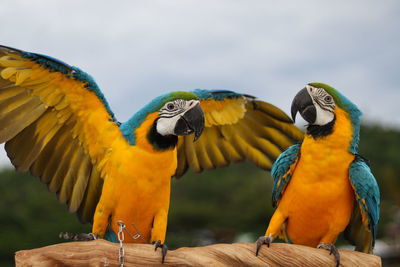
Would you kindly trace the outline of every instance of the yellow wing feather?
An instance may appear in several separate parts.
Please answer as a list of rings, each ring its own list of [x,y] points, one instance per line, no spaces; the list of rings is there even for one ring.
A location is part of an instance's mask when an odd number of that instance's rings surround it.
[[[204,139],[198,140],[199,144],[194,145],[195,153],[197,155],[198,161],[201,165],[200,169],[213,169],[214,167],[214,166],[207,152],[206,148],[206,144],[205,144],[202,142],[206,140]]]
[[[81,165],[80,166],[77,173],[77,176],[73,189],[70,199],[70,203],[69,208],[71,212],[76,212],[78,209],[81,203],[83,198],[86,191],[86,188],[88,184],[88,180],[90,176],[91,169],[93,168],[90,161],[90,158],[84,154]]]
[[[201,107],[204,113],[205,119],[205,127],[210,127],[214,125],[220,125],[233,124],[243,117],[246,111],[245,105],[245,101],[244,97],[239,99],[227,99],[223,101],[218,101],[213,99],[209,100],[205,100],[201,101]]]
[[[100,196],[103,182],[101,174],[101,167],[97,163],[102,162],[102,167],[107,160],[107,150],[116,137],[123,138],[117,124],[112,121],[112,117],[104,104],[94,92],[85,88],[87,84],[72,77],[74,69],[69,69],[67,74],[51,69],[51,65],[41,65],[28,57],[23,57],[23,52],[0,46],[0,142],[6,142],[5,149],[12,162],[19,171],[30,170],[33,175],[40,177],[42,181],[48,184],[49,190],[58,194],[60,202],[68,204],[70,212],[78,211],[78,215],[83,222],[91,221],[97,203]],[[69,68],[57,62],[52,62],[64,68]]]
[[[71,203],[71,210],[74,210],[78,205],[79,207],[78,211],[78,216],[81,222],[85,223],[89,222],[93,222],[93,215],[95,211],[98,201],[100,197],[103,184],[103,179],[102,179],[98,170],[96,166],[93,166],[91,170],[89,180],[86,188],[86,192],[83,197],[82,204],[78,203],[80,202],[75,203],[75,197]]]

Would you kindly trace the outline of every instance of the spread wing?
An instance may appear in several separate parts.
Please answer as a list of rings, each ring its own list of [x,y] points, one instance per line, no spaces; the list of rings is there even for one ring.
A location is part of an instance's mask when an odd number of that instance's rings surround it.
[[[106,159],[107,150],[110,146],[110,140],[114,140],[117,135],[121,135],[113,114],[98,87],[91,77],[77,68],[47,56],[22,51],[0,45],[0,143],[6,142],[5,148],[11,161],[18,171],[29,171],[47,184],[50,191],[57,193],[59,201],[67,204],[70,212],[78,212],[78,217],[84,222],[90,221],[100,196],[103,183],[102,167]]]
[[[380,191],[375,178],[371,172],[367,161],[357,154],[356,157],[350,166],[349,172],[350,180],[356,195],[356,199],[351,220],[345,231],[345,236],[352,244],[356,246],[356,250],[368,253],[373,253],[379,218]]]
[[[199,98],[205,117],[205,128],[201,136],[197,141],[193,142],[193,134],[185,137],[179,137],[178,146],[178,165],[175,177],[181,177],[189,167],[195,172],[227,166],[231,163],[247,160],[264,169],[270,170],[274,161],[284,149],[303,138],[302,132],[294,125],[292,121],[283,111],[268,103],[257,100],[253,97],[225,90],[202,90],[198,89],[193,91]]]
[[[273,176],[274,182],[272,192],[272,204],[274,208],[282,196],[287,184],[290,180],[292,174],[296,166],[297,161],[300,156],[301,143],[298,143],[291,146],[280,155],[274,164],[271,173],[272,178]]]

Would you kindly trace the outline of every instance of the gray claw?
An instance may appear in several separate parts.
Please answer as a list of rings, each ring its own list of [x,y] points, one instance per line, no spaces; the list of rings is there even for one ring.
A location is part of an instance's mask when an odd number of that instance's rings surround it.
[[[159,239],[157,242],[153,242],[153,243],[155,246],[155,250],[156,252],[157,248],[160,248],[158,247],[162,248],[162,264],[164,263],[165,257],[167,253],[168,249],[167,245],[165,244],[161,244],[161,242]]]
[[[336,260],[336,267],[339,267],[340,263],[340,255],[338,250],[334,245],[329,243],[330,244],[321,243],[321,244],[317,246],[317,248],[329,250],[330,251],[329,255],[333,254]]]
[[[256,254],[257,257],[259,252],[259,251],[262,245],[265,244],[266,244],[268,248],[269,247],[271,242],[272,242],[273,239],[271,235],[267,236],[263,236],[259,237],[256,243],[257,243]]]

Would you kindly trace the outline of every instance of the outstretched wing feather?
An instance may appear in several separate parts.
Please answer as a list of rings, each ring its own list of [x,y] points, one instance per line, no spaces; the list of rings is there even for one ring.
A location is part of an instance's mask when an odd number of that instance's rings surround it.
[[[60,201],[67,204],[71,212],[79,211],[77,216],[82,216],[81,220],[86,222],[90,221],[100,196],[103,181],[96,163],[100,161],[107,161],[105,154],[114,138],[107,138],[111,136],[122,136],[113,115],[94,81],[86,74],[78,69],[46,56],[30,53],[0,45],[0,143],[6,142],[5,149],[12,162],[19,171],[29,170],[34,175],[40,177],[43,182],[47,183],[50,191],[57,193]]]
[[[90,175],[88,183],[86,187],[85,193],[83,197],[82,203],[79,207],[77,213],[78,213],[78,217],[82,223],[93,222],[93,214],[97,205],[97,201],[100,197],[104,180],[101,177],[100,172],[97,167],[93,165],[90,171]],[[71,207],[75,207],[72,204]]]
[[[92,165],[90,161],[90,157],[87,156],[87,154],[83,154],[83,158],[77,173],[77,177],[74,185],[72,193],[70,197],[69,210],[71,212],[76,212],[81,204],[86,190],[86,188],[88,185],[88,180],[90,176],[90,172],[92,167]]]

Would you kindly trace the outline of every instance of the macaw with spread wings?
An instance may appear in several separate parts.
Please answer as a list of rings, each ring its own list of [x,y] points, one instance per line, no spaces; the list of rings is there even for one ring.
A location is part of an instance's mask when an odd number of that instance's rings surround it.
[[[270,170],[274,161],[280,153],[295,141],[302,139],[303,135],[286,114],[274,106],[250,96],[225,90],[196,90],[189,92],[174,92],[161,95],[153,100],[124,123],[118,122],[93,78],[81,70],[53,58],[0,45],[0,143],[4,142],[8,157],[18,171],[29,171],[47,184],[50,191],[56,193],[60,202],[67,204],[69,211],[77,213],[81,223],[91,222],[93,234],[116,241],[120,221],[124,222],[128,231],[135,234],[140,233],[142,238],[136,241],[152,243],[163,249],[163,260],[167,250],[164,244],[166,232],[170,197],[170,181],[172,176],[181,177],[189,167],[196,172],[228,165],[233,162],[247,160],[264,169]],[[133,242],[132,237],[126,235],[125,242]]]

